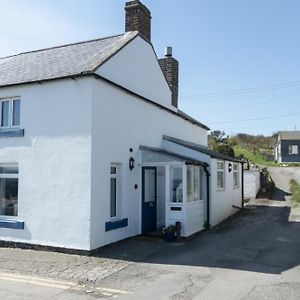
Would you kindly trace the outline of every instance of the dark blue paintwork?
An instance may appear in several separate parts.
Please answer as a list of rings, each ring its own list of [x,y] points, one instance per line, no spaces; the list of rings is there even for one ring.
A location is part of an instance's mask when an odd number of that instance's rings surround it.
[[[24,229],[24,222],[22,221],[12,220],[0,219],[0,228],[4,228],[17,229]]]
[[[281,140],[281,162],[300,162],[300,140]],[[298,145],[298,149],[299,153],[297,154],[289,154],[289,146],[293,146],[291,145]]]
[[[157,214],[156,216],[157,204],[156,200],[157,198],[157,175],[156,177],[157,172],[156,167],[143,167],[142,170],[142,234],[146,234],[154,231],[158,228],[156,227],[157,221]],[[155,183],[155,197],[153,202],[145,202],[145,172],[148,170],[154,170],[155,178],[154,185]]]
[[[107,222],[105,224],[105,230],[106,232],[109,231],[125,227],[129,226],[128,225],[128,218],[123,218],[125,219],[113,221]]]
[[[0,138],[15,137],[23,137],[24,135],[24,129],[0,129]]]

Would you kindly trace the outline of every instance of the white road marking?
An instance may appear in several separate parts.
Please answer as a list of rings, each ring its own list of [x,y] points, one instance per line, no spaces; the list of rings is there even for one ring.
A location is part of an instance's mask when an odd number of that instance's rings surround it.
[[[30,276],[14,274],[6,273],[1,273],[0,271],[0,280],[16,282],[28,284],[31,284],[44,287],[61,289],[65,290],[69,289],[76,290],[84,292],[85,290],[84,291],[85,286],[83,285],[79,285],[75,283],[72,282],[60,281]],[[105,296],[110,296],[110,297],[116,294],[118,295],[121,294],[130,294],[130,292],[123,290],[106,288],[96,287],[95,290],[96,290]]]
[[[106,292],[118,294],[130,294],[130,292],[128,291],[116,289],[106,288],[96,287],[96,289],[101,291]]]

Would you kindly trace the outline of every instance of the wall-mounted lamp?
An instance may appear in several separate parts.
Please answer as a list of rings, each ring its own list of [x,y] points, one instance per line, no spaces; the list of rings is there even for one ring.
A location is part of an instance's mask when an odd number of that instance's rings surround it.
[[[233,164],[229,163],[228,168],[229,174],[232,170],[232,165]]]
[[[129,169],[132,170],[134,169],[135,165],[135,161],[133,157],[130,157],[129,162]]]

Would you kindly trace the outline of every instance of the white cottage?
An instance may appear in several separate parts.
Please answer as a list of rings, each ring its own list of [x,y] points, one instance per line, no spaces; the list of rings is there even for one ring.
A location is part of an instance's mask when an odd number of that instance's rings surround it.
[[[242,205],[242,171],[240,162],[207,150],[207,133],[208,127],[180,111],[177,106],[178,96],[178,62],[172,57],[171,48],[167,49],[165,58],[158,60],[150,40],[150,12],[140,1],[131,1],[126,4],[126,33],[115,36],[24,53],[0,59],[0,239],[2,244],[37,245],[66,249],[90,251],[125,238],[153,231],[162,226],[180,221],[182,225],[182,236],[188,236],[210,225],[215,225],[237,211]]]

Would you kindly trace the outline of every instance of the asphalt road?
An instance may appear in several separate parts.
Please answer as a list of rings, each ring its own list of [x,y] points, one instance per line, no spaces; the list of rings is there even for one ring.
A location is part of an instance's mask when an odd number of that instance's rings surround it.
[[[145,300],[162,299],[183,300],[187,299],[224,300],[267,300],[296,300],[300,299],[300,223],[288,221],[290,209],[287,205],[284,194],[288,192],[288,186],[291,169],[270,170],[279,188],[283,193],[280,198],[277,194],[273,200],[261,199],[252,202],[242,211],[213,229],[202,233],[180,243],[167,243],[157,238],[137,237],[106,247],[95,257],[85,257],[35,251],[28,251],[12,249],[0,249],[0,299],[96,299],[141,299]]]

